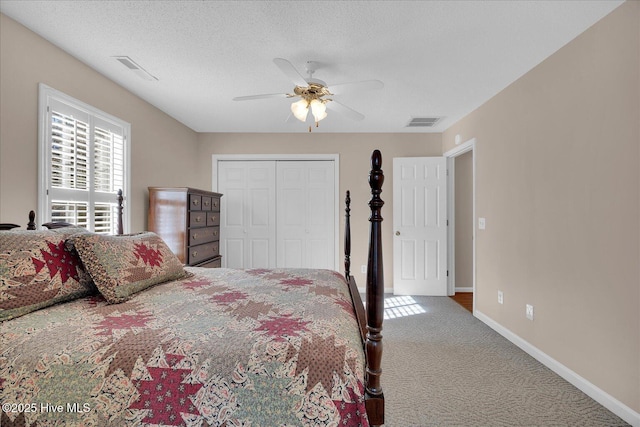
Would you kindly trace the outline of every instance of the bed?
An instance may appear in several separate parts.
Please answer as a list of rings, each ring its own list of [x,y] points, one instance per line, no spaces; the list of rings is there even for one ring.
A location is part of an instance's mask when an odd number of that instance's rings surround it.
[[[381,235],[381,194],[384,178],[380,151],[375,150],[371,157],[370,237],[365,308],[350,270],[350,193],[345,198],[345,274],[327,270],[301,269],[212,269],[183,266],[158,236],[150,232],[122,235],[121,216],[118,236],[97,235],[67,224],[48,224],[38,231],[31,211],[27,230],[0,231],[0,374],[1,426],[87,425],[284,426],[375,426],[384,424],[384,398],[381,385],[383,286]],[[0,228],[12,228],[16,224],[2,224]]]

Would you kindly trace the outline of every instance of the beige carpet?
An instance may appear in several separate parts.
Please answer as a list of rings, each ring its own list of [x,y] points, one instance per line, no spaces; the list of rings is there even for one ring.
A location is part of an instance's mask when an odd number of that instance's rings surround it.
[[[390,296],[388,314],[392,317],[384,320],[384,339],[382,384],[386,402],[386,427],[470,426],[477,427],[512,426],[516,427],[541,426],[597,426],[608,427],[629,425],[481,322],[453,300],[446,297],[414,297],[416,304],[407,299],[394,301]]]

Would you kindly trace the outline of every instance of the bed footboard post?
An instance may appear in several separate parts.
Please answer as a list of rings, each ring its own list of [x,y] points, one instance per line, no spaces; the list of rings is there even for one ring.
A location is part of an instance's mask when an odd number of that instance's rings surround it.
[[[366,289],[367,331],[365,347],[367,359],[366,380],[366,391],[368,398],[366,403],[371,425],[382,425],[384,421],[384,399],[380,379],[381,374],[382,340],[382,326],[384,311],[384,286],[381,227],[382,220],[381,209],[384,203],[380,196],[384,179],[384,175],[381,168],[382,162],[382,157],[379,150],[375,150],[372,154],[369,181],[372,197],[369,204],[371,210],[370,223],[370,234]]]
[[[36,230],[35,215],[35,213],[32,209],[29,213],[29,221],[27,225],[27,230]]]
[[[117,193],[117,234],[121,236],[124,232],[123,231],[123,193],[122,189],[119,189]]]
[[[351,201],[350,196],[350,192],[351,191],[347,190],[345,200],[345,237],[344,246],[345,262],[344,260],[345,268],[345,277],[347,281],[349,281],[350,273],[350,261],[351,247],[350,224],[350,205]]]

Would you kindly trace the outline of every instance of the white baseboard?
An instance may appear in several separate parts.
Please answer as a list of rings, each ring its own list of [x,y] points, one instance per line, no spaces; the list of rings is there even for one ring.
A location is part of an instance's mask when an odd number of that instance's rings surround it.
[[[461,292],[473,292],[473,287],[455,287],[455,291],[456,293]]]
[[[563,378],[593,399],[634,427],[640,427],[640,414],[627,406],[584,378],[518,336],[489,317],[475,309],[474,316],[547,367]]]

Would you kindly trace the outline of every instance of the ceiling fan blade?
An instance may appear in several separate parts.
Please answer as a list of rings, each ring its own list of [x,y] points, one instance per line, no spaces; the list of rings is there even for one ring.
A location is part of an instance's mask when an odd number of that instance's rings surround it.
[[[359,121],[364,120],[365,116],[358,112],[334,100],[326,103],[327,109],[334,111],[343,115],[353,120]]]
[[[273,94],[263,94],[246,96],[242,96],[233,98],[234,101],[255,100],[253,99],[277,98],[284,98],[291,97],[287,94],[279,93],[275,93]]]
[[[306,80],[296,69],[288,60],[281,58],[275,58],[273,61],[280,69],[285,75],[289,77],[294,84],[301,87],[305,87],[308,86],[308,82]]]
[[[381,89],[384,87],[384,83],[379,80],[367,80],[363,81],[351,82],[339,84],[329,86],[328,89],[332,94],[340,94],[349,92],[353,90],[370,90]]]

